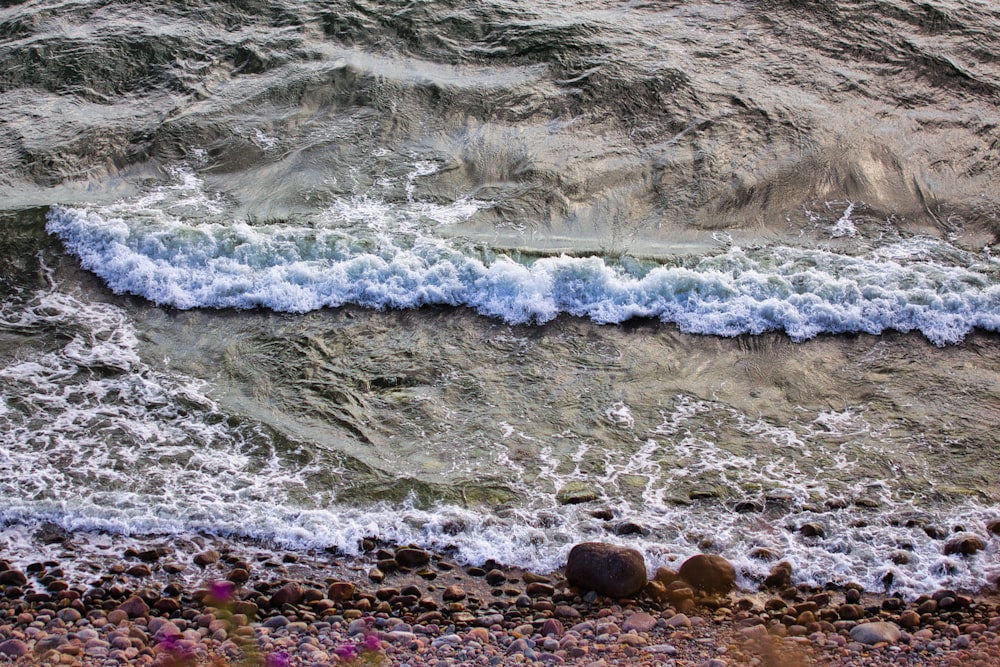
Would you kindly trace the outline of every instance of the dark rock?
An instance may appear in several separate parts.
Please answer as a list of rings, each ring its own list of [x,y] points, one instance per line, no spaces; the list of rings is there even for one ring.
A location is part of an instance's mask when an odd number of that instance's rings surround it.
[[[15,586],[22,587],[27,584],[27,579],[25,574],[18,570],[7,570],[0,572],[0,585],[9,586]]]
[[[765,561],[770,561],[777,560],[780,556],[777,551],[764,547],[756,547],[748,554],[755,559]]]
[[[734,507],[734,511],[741,513],[762,512],[764,508],[763,504],[752,501],[739,501]]]
[[[71,534],[61,527],[54,523],[48,522],[44,522],[37,528],[33,534],[34,539],[44,544],[52,544],[69,542],[71,538]]]
[[[986,529],[989,534],[996,536],[1000,536],[1000,519],[989,521],[986,525]]]
[[[149,608],[146,602],[140,596],[132,596],[116,608],[126,613],[130,618],[134,619],[148,616],[149,612]]]
[[[226,577],[228,581],[238,584],[246,583],[250,579],[250,575],[249,571],[243,568],[238,567],[231,570]]]
[[[589,542],[575,545],[569,555],[565,573],[570,584],[586,590],[592,590],[611,597],[624,598],[633,595],[643,588],[647,580],[646,566],[641,553],[636,550],[604,543]]]
[[[300,585],[296,582],[291,582],[286,584],[273,593],[270,598],[270,605],[272,609],[280,609],[283,605],[288,604],[294,605],[299,603],[303,596],[303,591]]]
[[[713,554],[698,554],[685,561],[681,566],[678,572],[680,577],[695,587],[710,594],[726,595],[734,588],[736,576],[735,568],[723,557]]]
[[[371,569],[368,573],[368,578],[372,581],[376,583],[380,583],[384,580],[386,575],[383,571],[376,567]]]
[[[442,594],[442,599],[446,601],[457,601],[465,599],[466,595],[465,591],[459,585],[452,585],[445,589]]]
[[[197,565],[204,567],[216,563],[220,558],[219,552],[215,550],[207,550],[196,554],[193,558],[193,562]]]
[[[837,611],[840,619],[843,620],[859,620],[864,618],[864,609],[861,605],[853,604],[843,604],[838,607]]]
[[[924,531],[930,538],[937,540],[943,539],[948,536],[948,531],[939,526],[933,525],[926,525],[922,527]]]
[[[637,523],[630,521],[622,521],[614,526],[613,531],[615,535],[622,536],[637,534],[640,535],[649,535],[651,531],[647,528]]]
[[[506,582],[506,574],[501,570],[497,568],[494,568],[485,575],[486,581],[491,585],[495,586]]]
[[[396,551],[395,559],[399,565],[406,567],[415,567],[427,564],[430,560],[430,553],[422,549],[409,547],[405,547]]]
[[[137,564],[127,569],[124,573],[131,576],[140,578],[145,577],[149,577],[152,573],[148,565],[142,564]]]
[[[985,549],[985,542],[977,536],[965,533],[956,536],[951,539],[945,544],[944,551],[945,555],[950,555],[957,554],[965,556],[973,555],[981,550]]]
[[[825,537],[825,529],[821,524],[813,522],[802,524],[798,531],[805,537]]]
[[[555,592],[555,588],[550,584],[542,582],[531,582],[526,587],[525,592],[528,596],[535,597],[551,597]]]
[[[327,596],[330,600],[337,602],[343,602],[354,598],[356,588],[354,584],[349,582],[338,581],[331,584],[328,589]]]
[[[560,637],[564,634],[565,630],[562,622],[557,619],[549,618],[544,621],[539,631],[543,637],[552,636]]]
[[[791,585],[792,565],[787,561],[781,561],[774,566],[769,574],[764,581],[764,586],[768,588],[781,589],[787,588]]]

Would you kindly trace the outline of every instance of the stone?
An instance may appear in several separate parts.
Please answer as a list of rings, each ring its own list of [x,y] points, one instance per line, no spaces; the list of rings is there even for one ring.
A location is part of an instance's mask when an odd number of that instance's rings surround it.
[[[328,589],[327,596],[330,600],[337,602],[344,602],[353,598],[356,590],[355,585],[349,582],[338,581],[331,584]]]
[[[281,587],[270,596],[270,607],[274,609],[280,608],[286,604],[296,605],[302,599],[303,595],[303,591],[300,585],[296,582],[290,582]]]
[[[888,643],[892,644],[898,641],[901,636],[900,628],[895,623],[887,622],[874,622],[856,625],[850,631],[850,637],[852,641],[868,645],[872,645],[880,643]]]
[[[227,575],[226,579],[231,582],[238,584],[246,583],[251,578],[248,569],[238,567],[231,570]]]
[[[574,504],[581,504],[597,500],[598,495],[594,489],[584,482],[578,481],[570,481],[560,488],[556,495],[557,502],[563,505]]]
[[[579,588],[618,598],[627,598],[641,590],[648,580],[645,563],[641,553],[634,549],[603,543],[589,542],[575,545],[569,555],[565,572],[566,577],[570,584]]]
[[[210,549],[196,554],[193,558],[193,562],[197,565],[203,567],[216,563],[221,557],[218,551]]]
[[[691,628],[692,624],[690,618],[685,614],[679,612],[665,621],[666,626],[670,628]]]
[[[945,545],[943,554],[952,555],[956,554],[964,556],[970,556],[986,548],[985,542],[980,538],[972,534],[965,533],[956,536],[949,540]]]
[[[736,575],[735,568],[723,557],[713,554],[698,554],[688,559],[680,566],[679,573],[680,577],[697,588],[711,594],[725,595],[732,591],[735,586]]]
[[[466,593],[459,585],[453,585],[446,588],[442,593],[442,599],[446,601],[457,601],[465,599]]]
[[[25,655],[30,651],[26,643],[18,639],[10,639],[1,643],[0,644],[0,654],[15,658],[19,658]]]
[[[632,631],[639,632],[649,632],[657,625],[657,619],[645,612],[637,612],[630,615],[624,622],[622,628],[624,632],[628,632]]]
[[[128,568],[124,574],[139,578],[149,577],[152,573],[150,567],[145,564],[138,564]]]
[[[65,543],[69,542],[71,538],[71,534],[66,530],[54,523],[50,522],[44,522],[36,530],[32,536],[41,543],[48,544]]]
[[[22,587],[27,584],[27,579],[25,574],[18,570],[12,569],[0,572],[0,585],[9,586],[15,586]]]
[[[135,619],[148,616],[149,612],[149,608],[145,601],[140,596],[132,596],[117,607],[117,610],[125,612],[129,618]]]
[[[774,566],[769,574],[764,581],[764,586],[768,588],[779,589],[785,589],[791,585],[792,565],[787,561],[781,561]]]
[[[422,549],[411,547],[404,547],[396,551],[395,558],[398,564],[404,567],[415,567],[427,564],[430,560],[430,553]]]
[[[1000,518],[995,520],[989,521],[986,525],[986,529],[988,533],[994,536],[1000,536]]]
[[[527,585],[525,589],[526,594],[531,597],[550,597],[555,594],[555,589],[551,584],[543,582],[532,582]]]
[[[799,529],[800,534],[806,537],[825,537],[825,529],[820,523],[810,522],[802,525]]]
[[[539,632],[543,637],[552,636],[560,637],[564,634],[565,630],[563,623],[557,619],[549,618],[543,622]]]
[[[912,610],[906,610],[899,615],[899,625],[904,628],[909,629],[919,626],[920,622],[920,615],[916,612]]]

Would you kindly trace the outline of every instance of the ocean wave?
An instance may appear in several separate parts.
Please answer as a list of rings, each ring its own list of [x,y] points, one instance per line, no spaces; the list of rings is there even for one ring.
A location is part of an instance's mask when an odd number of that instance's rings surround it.
[[[521,263],[502,255],[489,259],[462,252],[443,240],[417,236],[410,244],[387,238],[360,242],[335,229],[281,225],[193,223],[170,217],[140,224],[86,209],[54,207],[49,213],[47,229],[117,293],[139,295],[157,304],[179,308],[261,308],[298,313],[350,304],[379,309],[442,305],[470,307],[481,314],[517,324],[546,322],[563,313],[592,319],[598,323],[618,323],[634,318],[653,318],[676,324],[683,332],[727,336],[783,331],[798,342],[825,333],[918,331],[937,345],[957,343],[975,328],[1000,331],[1000,288],[991,275],[996,268],[983,265],[957,266],[938,263],[923,249],[907,254],[904,244],[864,256],[849,256],[821,250],[777,247],[754,251],[736,248],[683,265],[629,271],[602,258],[559,256]]]

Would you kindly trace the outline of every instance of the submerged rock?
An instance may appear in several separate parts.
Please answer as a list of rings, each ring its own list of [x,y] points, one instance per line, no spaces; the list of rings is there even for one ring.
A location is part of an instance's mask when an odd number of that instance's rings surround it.
[[[944,548],[944,553],[947,555],[959,554],[965,556],[972,555],[986,548],[985,542],[977,536],[970,534],[962,534],[953,538],[947,542]]]
[[[695,587],[708,593],[724,595],[730,592],[735,586],[736,573],[735,569],[729,561],[722,557],[714,554],[699,554],[690,558],[682,564],[678,572],[680,577]]]
[[[570,584],[583,589],[618,598],[629,597],[640,591],[647,581],[646,566],[641,553],[634,549],[603,543],[592,542],[575,545],[569,555],[566,568],[566,577]]]

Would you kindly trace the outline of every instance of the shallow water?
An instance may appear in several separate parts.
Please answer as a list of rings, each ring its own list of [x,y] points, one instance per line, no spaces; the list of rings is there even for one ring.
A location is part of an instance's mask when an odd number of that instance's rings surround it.
[[[48,519],[65,526],[136,534],[212,532],[357,553],[363,536],[449,549],[463,562],[499,561],[544,570],[559,567],[573,543],[598,538],[638,547],[652,568],[706,549],[732,558],[750,588],[771,566],[750,554],[764,546],[793,561],[798,582],[859,582],[912,595],[944,584],[976,589],[999,574],[997,541],[984,526],[1000,515],[1000,454],[993,431],[1000,417],[998,213],[998,12],[990,3],[784,3],[201,3],[195,6],[64,4],[58,13],[30,1],[0,10],[0,290],[0,417],[3,520],[17,525]],[[971,558],[943,555],[947,534],[969,531],[987,540],[987,550]],[[803,524],[822,525],[824,535],[805,537]]]

